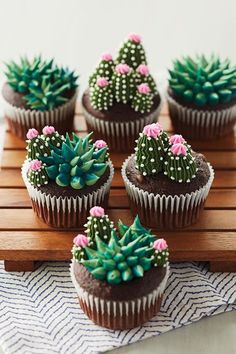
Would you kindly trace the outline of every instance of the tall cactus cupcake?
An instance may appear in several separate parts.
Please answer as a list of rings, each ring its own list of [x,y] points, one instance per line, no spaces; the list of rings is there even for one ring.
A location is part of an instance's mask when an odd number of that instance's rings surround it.
[[[158,123],[149,125],[145,126],[137,141],[137,146],[135,149],[135,154],[131,155],[124,163],[122,167],[122,175],[128,194],[132,211],[134,215],[138,214],[142,223],[145,225],[159,229],[174,229],[186,227],[196,222],[207,198],[214,176],[214,171],[203,155],[192,151],[191,147],[181,135],[175,134],[169,138]]]
[[[90,319],[97,324],[112,329],[126,329],[139,326],[146,322],[158,313],[169,274],[168,247],[165,239],[159,239],[141,225],[137,216],[132,225],[128,226],[119,221],[117,231],[102,207],[95,207],[90,210],[90,216],[86,225],[86,235],[80,234],[74,238],[74,245],[72,249],[73,258],[71,266],[71,277],[77,292],[81,308]]]
[[[46,223],[54,227],[68,228],[81,227],[85,222],[90,208],[98,203],[103,206],[107,205],[110,187],[114,171],[112,164],[108,157],[108,148],[106,143],[100,140],[93,143],[91,139],[92,133],[83,138],[78,137],[73,133],[71,139],[67,133],[65,138],[56,131],[54,127],[50,126],[45,126],[41,135],[36,129],[30,129],[27,134],[27,156],[22,168],[22,176],[31,199],[33,208],[37,215]]]
[[[149,71],[147,64],[145,51],[142,44],[140,35],[134,33],[129,35],[127,41],[124,42],[119,51],[117,58],[113,60],[112,55],[108,53],[103,54],[100,62],[92,74],[89,79],[89,89],[85,91],[82,100],[82,104],[88,128],[88,130],[94,131],[95,137],[101,137],[107,141],[111,150],[118,151],[132,151],[136,137],[145,125],[151,123],[156,122],[160,111],[161,103],[161,99],[155,81]]]
[[[167,94],[170,114],[175,130],[180,132],[189,138],[196,139],[212,139],[220,137],[232,131],[236,120],[236,67],[231,65],[228,59],[223,61],[219,57],[215,56],[208,58],[202,55],[194,58],[186,57],[175,61],[172,69],[168,71],[170,72],[168,95]]]
[[[46,125],[53,125],[62,134],[68,131],[72,131],[77,93],[77,77],[74,72],[66,68],[57,66],[53,60],[44,60],[39,56],[31,60],[26,57],[22,58],[19,63],[13,62],[8,63],[6,72],[7,82],[3,85],[2,94],[5,104],[5,115],[10,127],[11,131],[19,137],[24,139],[28,130],[33,127],[40,131]]]

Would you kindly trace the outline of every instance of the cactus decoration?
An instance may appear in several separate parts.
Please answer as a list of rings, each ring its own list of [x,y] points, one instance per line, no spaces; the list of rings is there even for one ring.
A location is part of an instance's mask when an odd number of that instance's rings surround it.
[[[26,101],[28,108],[41,111],[50,110],[55,108],[63,104],[68,101],[68,93],[76,89],[77,87],[77,80],[78,78],[72,70],[71,72],[68,68],[58,67],[53,60],[46,61],[41,58],[41,55],[30,60],[26,57],[21,58],[20,63],[11,62],[5,66],[7,66],[7,70],[6,74],[8,83],[13,89],[15,91],[25,94],[24,98]]]
[[[48,146],[52,145],[58,148],[60,148],[64,140],[64,136],[60,135],[55,129],[53,126],[45,126],[42,131],[43,135],[41,137],[50,145]]]
[[[31,184],[35,186],[39,187],[43,185],[48,184],[48,176],[45,168],[45,164],[43,164],[40,160],[34,159],[36,160],[31,160],[29,164],[28,178]]]
[[[104,54],[101,61],[89,79],[90,97],[91,103],[94,108],[100,111],[107,110],[114,105],[115,102],[126,104],[129,104],[134,110],[143,114],[150,112],[153,105],[153,98],[157,93],[157,89],[155,81],[149,72],[147,65],[145,53],[144,49],[142,45],[140,35],[134,33],[129,35],[128,40],[121,46],[117,59],[113,61],[112,56],[108,53]],[[146,86],[148,86],[148,92],[143,92],[142,87]]]
[[[37,159],[41,156],[42,156],[46,157],[50,155],[50,150],[48,142],[43,139],[39,134],[39,132],[35,129],[33,128],[28,130],[27,134],[27,138],[26,143],[27,141],[27,148],[26,146],[27,152],[27,159],[30,160]]]
[[[170,87],[176,96],[183,98],[186,102],[193,103],[200,107],[206,105],[214,106],[220,103],[226,103],[231,101],[236,95],[236,67],[231,65],[230,61],[227,59],[223,61],[217,56],[212,55],[209,59],[202,55],[203,56],[196,56],[195,58],[185,57],[174,62],[172,70],[169,70],[170,75],[169,82]]]
[[[185,182],[189,183],[192,179],[196,177],[197,168],[194,157],[192,153],[191,147],[181,135],[176,134],[168,138],[167,134],[163,130],[159,123],[154,123],[144,127],[143,131],[140,135],[135,149],[135,165],[142,176],[146,177],[158,174],[158,173],[162,172],[172,180],[180,183]]]
[[[134,278],[144,277],[144,273],[153,267],[166,266],[168,261],[168,250],[167,245],[163,239],[157,244],[157,239],[149,230],[144,228],[140,223],[138,216],[134,220],[133,225],[129,226],[125,225],[120,221],[118,225],[118,231],[121,237],[120,238],[114,228],[111,229],[110,236],[104,242],[104,235],[107,234],[107,230],[100,229],[98,234],[93,234],[94,240],[94,248],[89,245],[91,234],[88,233],[86,241],[83,236],[83,246],[81,242],[82,238],[80,234],[74,240],[74,245],[72,251],[74,261],[79,262],[98,280],[104,280],[113,285],[130,281]],[[92,211],[96,213],[96,209],[100,210],[100,207],[94,207]]]

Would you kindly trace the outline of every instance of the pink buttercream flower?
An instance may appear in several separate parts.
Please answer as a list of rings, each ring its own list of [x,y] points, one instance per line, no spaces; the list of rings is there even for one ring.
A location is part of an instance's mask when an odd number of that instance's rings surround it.
[[[109,84],[107,79],[104,77],[99,77],[96,82],[97,85],[102,88],[108,86],[108,84]]]
[[[35,159],[33,160],[31,160],[29,165],[29,169],[32,171],[37,171],[41,169],[42,165],[42,161]]]
[[[107,61],[112,61],[113,59],[111,54],[107,52],[106,52],[102,54],[102,60]]]
[[[117,66],[116,64],[115,70],[116,72],[121,74],[125,74],[129,73],[130,69],[130,67],[126,64],[118,64]]]
[[[147,65],[143,64],[140,64],[136,70],[136,71],[142,75],[147,76],[149,74],[149,70]]]
[[[167,241],[166,243],[165,239],[161,238],[162,239],[156,239],[158,240],[154,241],[153,246],[154,249],[160,251],[166,250],[168,248]]]
[[[184,157],[187,153],[187,147],[184,145],[180,143],[178,143],[173,145],[172,145],[170,149],[173,154],[176,155],[184,155]]]
[[[94,217],[100,217],[104,216],[105,213],[103,208],[98,206],[96,206],[90,209],[90,215]]]
[[[55,133],[55,128],[52,126],[45,126],[42,131],[44,135],[50,135],[54,133]]]
[[[143,130],[144,135],[149,136],[147,137],[157,138],[159,135],[161,131],[161,130],[159,126],[159,124],[155,123],[151,123],[153,124],[146,125]]]
[[[147,83],[143,83],[139,85],[138,84],[137,89],[140,94],[146,94],[150,93],[150,90],[151,92],[149,85]]]
[[[85,247],[87,246],[89,242],[88,238],[84,235],[82,234],[78,234],[73,240],[73,242],[76,246],[81,247]]]
[[[97,140],[96,142],[95,140],[94,146],[99,149],[106,147],[107,147],[107,143],[103,140]]]
[[[141,35],[140,35],[136,33],[131,33],[128,35],[128,39],[136,43],[140,43],[142,39]]]
[[[31,140],[39,135],[38,131],[36,129],[32,128],[30,129],[29,129],[26,135],[27,139]]]
[[[183,135],[175,134],[173,135],[169,138],[170,145],[171,144],[176,144],[181,143],[181,144],[185,142],[185,139],[181,136]]]

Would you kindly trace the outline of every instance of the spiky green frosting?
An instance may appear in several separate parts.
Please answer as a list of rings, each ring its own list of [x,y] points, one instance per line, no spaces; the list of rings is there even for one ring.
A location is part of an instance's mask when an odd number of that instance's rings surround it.
[[[101,230],[99,235],[95,235],[95,249],[88,246],[88,244],[81,234],[78,240],[74,240],[75,244],[72,250],[74,260],[82,263],[93,276],[94,278],[107,281],[110,284],[117,284],[130,281],[135,278],[139,278],[144,276],[145,271],[147,271],[153,266],[166,266],[168,259],[165,257],[165,264],[163,261],[164,258],[160,259],[156,257],[156,248],[154,247],[156,240],[155,236],[150,233],[150,230],[145,229],[140,223],[138,216],[134,220],[134,224],[129,227],[121,222],[118,225],[118,230],[121,236],[122,237],[118,237],[114,229],[112,230],[109,239],[105,240],[107,242],[101,241],[105,231]],[[96,207],[92,209],[99,208],[100,207]]]
[[[43,111],[53,109],[68,101],[68,92],[77,88],[77,80],[78,78],[72,70],[71,72],[68,68],[58,67],[53,60],[45,61],[39,56],[30,61],[27,57],[21,58],[19,65],[15,62],[10,62],[7,66],[7,70],[6,74],[9,85],[16,91],[25,94],[24,97],[27,103],[28,108]]]
[[[220,103],[226,103],[231,101],[236,95],[236,67],[231,65],[230,61],[227,59],[223,61],[218,56],[211,56],[209,59],[202,55],[203,56],[196,56],[195,58],[185,57],[174,62],[172,70],[169,70],[170,75],[169,84],[174,93],[185,100],[186,102],[193,103],[200,107],[206,105],[214,106]]]
[[[127,64],[134,69],[135,69],[141,64],[147,64],[146,56],[145,51],[141,42],[141,38],[139,35],[131,34],[130,34],[127,41],[125,41],[119,50],[119,51],[116,62],[119,63],[125,63]]]

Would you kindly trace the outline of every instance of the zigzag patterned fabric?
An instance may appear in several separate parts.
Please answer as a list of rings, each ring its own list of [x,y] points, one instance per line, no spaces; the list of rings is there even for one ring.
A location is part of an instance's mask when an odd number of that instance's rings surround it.
[[[3,268],[3,263],[0,261],[0,343],[5,353],[10,354],[36,353],[45,354],[87,354],[96,353],[105,351],[151,337],[191,323],[200,319],[205,316],[209,316],[236,309],[236,275],[232,273],[210,273],[205,263],[180,263],[171,265],[171,273],[165,294],[161,311],[159,315],[143,326],[132,330],[120,331],[108,330],[94,325],[81,310],[78,304],[75,291],[70,279],[69,270],[69,263],[65,262],[51,263],[45,263],[33,273],[6,273]]]

